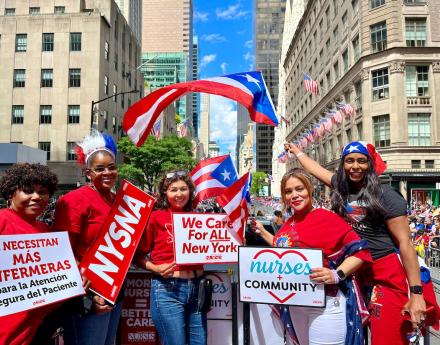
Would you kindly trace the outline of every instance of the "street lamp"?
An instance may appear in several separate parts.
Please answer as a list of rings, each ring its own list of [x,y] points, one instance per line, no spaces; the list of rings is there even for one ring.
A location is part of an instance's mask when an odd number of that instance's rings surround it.
[[[104,98],[97,101],[93,101],[92,99],[91,108],[91,119],[90,128],[92,131],[94,122],[93,119],[95,112],[95,105],[100,103],[106,100],[111,98],[116,97],[119,95],[121,95],[133,93],[137,93],[140,91],[138,90],[129,90],[131,91],[127,91],[116,93]]]

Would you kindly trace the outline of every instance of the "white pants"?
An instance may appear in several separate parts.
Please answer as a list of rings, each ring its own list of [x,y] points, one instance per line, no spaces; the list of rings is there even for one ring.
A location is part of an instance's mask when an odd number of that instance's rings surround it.
[[[291,317],[300,345],[344,345],[346,333],[346,300],[344,295],[339,290],[336,297],[326,296],[326,308],[297,307],[293,306],[289,308]]]

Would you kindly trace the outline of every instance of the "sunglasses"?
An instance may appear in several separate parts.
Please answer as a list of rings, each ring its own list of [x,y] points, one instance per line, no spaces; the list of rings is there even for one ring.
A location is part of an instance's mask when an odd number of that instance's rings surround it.
[[[167,179],[171,179],[177,177],[182,177],[187,175],[187,171],[176,171],[174,172],[170,172],[165,175]]]
[[[109,172],[113,172],[117,170],[117,167],[115,165],[111,165],[106,167],[100,166],[99,166],[95,168],[90,168],[90,170],[96,173],[102,173],[106,171],[107,169]]]

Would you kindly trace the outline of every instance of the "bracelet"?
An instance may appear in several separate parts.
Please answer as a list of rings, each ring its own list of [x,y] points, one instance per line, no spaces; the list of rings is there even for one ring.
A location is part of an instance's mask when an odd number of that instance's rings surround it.
[[[335,281],[334,285],[335,284],[338,284],[340,281],[340,279],[338,275],[336,270],[332,269],[333,270],[330,270],[332,274]]]
[[[301,155],[302,156],[306,154],[304,152],[300,152],[297,154],[295,154],[298,159]]]

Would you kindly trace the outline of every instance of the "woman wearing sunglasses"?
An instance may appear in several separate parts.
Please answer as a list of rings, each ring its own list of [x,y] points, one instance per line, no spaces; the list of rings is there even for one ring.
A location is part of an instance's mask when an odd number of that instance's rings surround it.
[[[342,152],[340,163],[336,173],[328,171],[304,153],[294,143],[286,144],[285,148],[295,155],[300,163],[305,169],[335,191],[332,195],[332,210],[348,221],[359,236],[367,241],[373,258],[373,264],[367,269],[361,271],[364,284],[370,287],[371,294],[369,307],[370,311],[371,345],[399,345],[408,343],[407,335],[412,329],[410,322],[405,321],[403,313],[408,313],[414,329],[425,320],[426,312],[425,296],[433,295],[428,288],[424,291],[421,285],[420,271],[415,251],[412,245],[407,218],[407,205],[405,199],[389,185],[381,185],[378,176],[385,171],[386,165],[373,145],[363,142],[352,142],[345,146]],[[438,322],[437,314],[430,319],[434,324]],[[433,305],[437,311],[436,299],[433,298]],[[400,257],[396,254],[398,249]]]
[[[203,274],[203,266],[199,265],[191,266],[176,265],[174,253],[174,234],[172,216],[173,212],[192,212],[194,185],[189,175],[184,171],[174,171],[166,174],[159,183],[159,195],[157,203],[158,209],[152,212],[145,232],[138,248],[138,259],[140,266],[154,273],[151,285],[150,300],[151,316],[160,336],[163,345],[205,345],[207,330],[206,314],[198,310],[198,295],[200,279]]]
[[[98,131],[94,131],[76,146],[77,161],[82,168],[90,183],[66,194],[59,199],[56,206],[54,229],[68,231],[75,256],[78,262],[81,262],[82,258],[95,241],[115,199],[115,195],[112,190],[117,181],[118,175],[115,159],[117,151],[115,143],[110,135],[102,134]],[[115,339],[122,306],[123,288],[114,307],[107,306],[102,298],[96,295],[87,300],[79,299],[77,303],[65,305],[66,313],[64,340],[65,345],[112,345]]]

